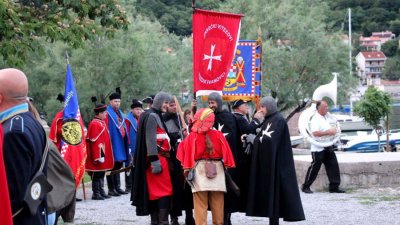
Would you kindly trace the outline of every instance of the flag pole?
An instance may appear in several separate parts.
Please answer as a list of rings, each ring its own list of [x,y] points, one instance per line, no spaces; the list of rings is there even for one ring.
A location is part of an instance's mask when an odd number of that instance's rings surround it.
[[[69,63],[69,56],[67,51],[65,51],[65,59],[68,66]]]

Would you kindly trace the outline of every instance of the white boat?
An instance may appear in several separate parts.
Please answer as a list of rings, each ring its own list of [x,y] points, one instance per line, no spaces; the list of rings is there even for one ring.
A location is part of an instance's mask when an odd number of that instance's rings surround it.
[[[299,144],[303,143],[304,139],[304,137],[300,135],[298,136],[290,136],[291,142],[291,146],[294,147],[298,146]]]
[[[364,132],[358,132],[358,135],[352,136],[345,136],[341,137],[342,147],[343,151],[369,152],[377,152],[379,148],[378,136],[374,130],[370,133]],[[399,145],[400,145],[400,130],[391,130],[389,133],[389,143],[392,149]],[[386,146],[386,132],[380,136],[380,144],[382,150],[385,144]]]
[[[371,131],[373,128],[364,121],[363,118],[357,116],[353,116],[342,114],[330,114],[334,116],[335,116],[340,125],[341,132],[342,131],[344,132],[349,131]]]

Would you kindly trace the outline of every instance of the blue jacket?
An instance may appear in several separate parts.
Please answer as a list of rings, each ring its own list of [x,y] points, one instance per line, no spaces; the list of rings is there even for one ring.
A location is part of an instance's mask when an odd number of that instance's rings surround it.
[[[110,134],[112,144],[114,159],[114,161],[124,161],[129,162],[129,158],[128,135],[126,126],[125,122],[125,118],[123,113],[120,109],[119,111],[121,116],[121,124],[118,120],[118,117],[114,110],[111,106],[107,106],[108,118],[108,126]],[[125,128],[125,136],[123,139],[120,129],[122,125],[124,130]]]

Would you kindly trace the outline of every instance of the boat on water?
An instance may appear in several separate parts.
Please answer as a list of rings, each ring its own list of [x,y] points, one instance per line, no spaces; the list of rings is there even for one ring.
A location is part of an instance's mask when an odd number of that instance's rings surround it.
[[[380,141],[378,141],[378,137],[375,131],[370,132],[372,133],[364,132],[357,132],[358,134],[354,136],[342,136],[341,139],[342,147],[343,151],[352,152],[379,152],[379,144],[382,150],[386,144],[386,133],[380,136]],[[389,131],[389,144],[391,149],[395,149],[397,145],[400,145],[400,129],[396,129],[398,130],[393,130]]]
[[[331,114],[336,117],[337,121],[339,122],[341,131],[345,132],[350,131],[371,131],[373,128],[365,122],[363,118],[356,116],[347,115],[343,114]]]

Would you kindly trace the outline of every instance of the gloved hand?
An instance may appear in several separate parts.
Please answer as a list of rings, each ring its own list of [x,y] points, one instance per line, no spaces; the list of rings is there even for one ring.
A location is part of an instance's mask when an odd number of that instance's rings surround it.
[[[104,157],[102,157],[97,160],[99,163],[104,163],[105,160]]]
[[[128,149],[129,155],[131,155],[132,151],[130,147],[129,146],[129,151]]]
[[[248,134],[246,138],[246,143],[249,144],[253,144],[254,142],[254,138],[255,140],[256,135],[252,134]]]
[[[153,174],[157,174],[162,172],[162,169],[161,164],[159,160],[157,160],[152,162],[151,161],[152,172]]]

